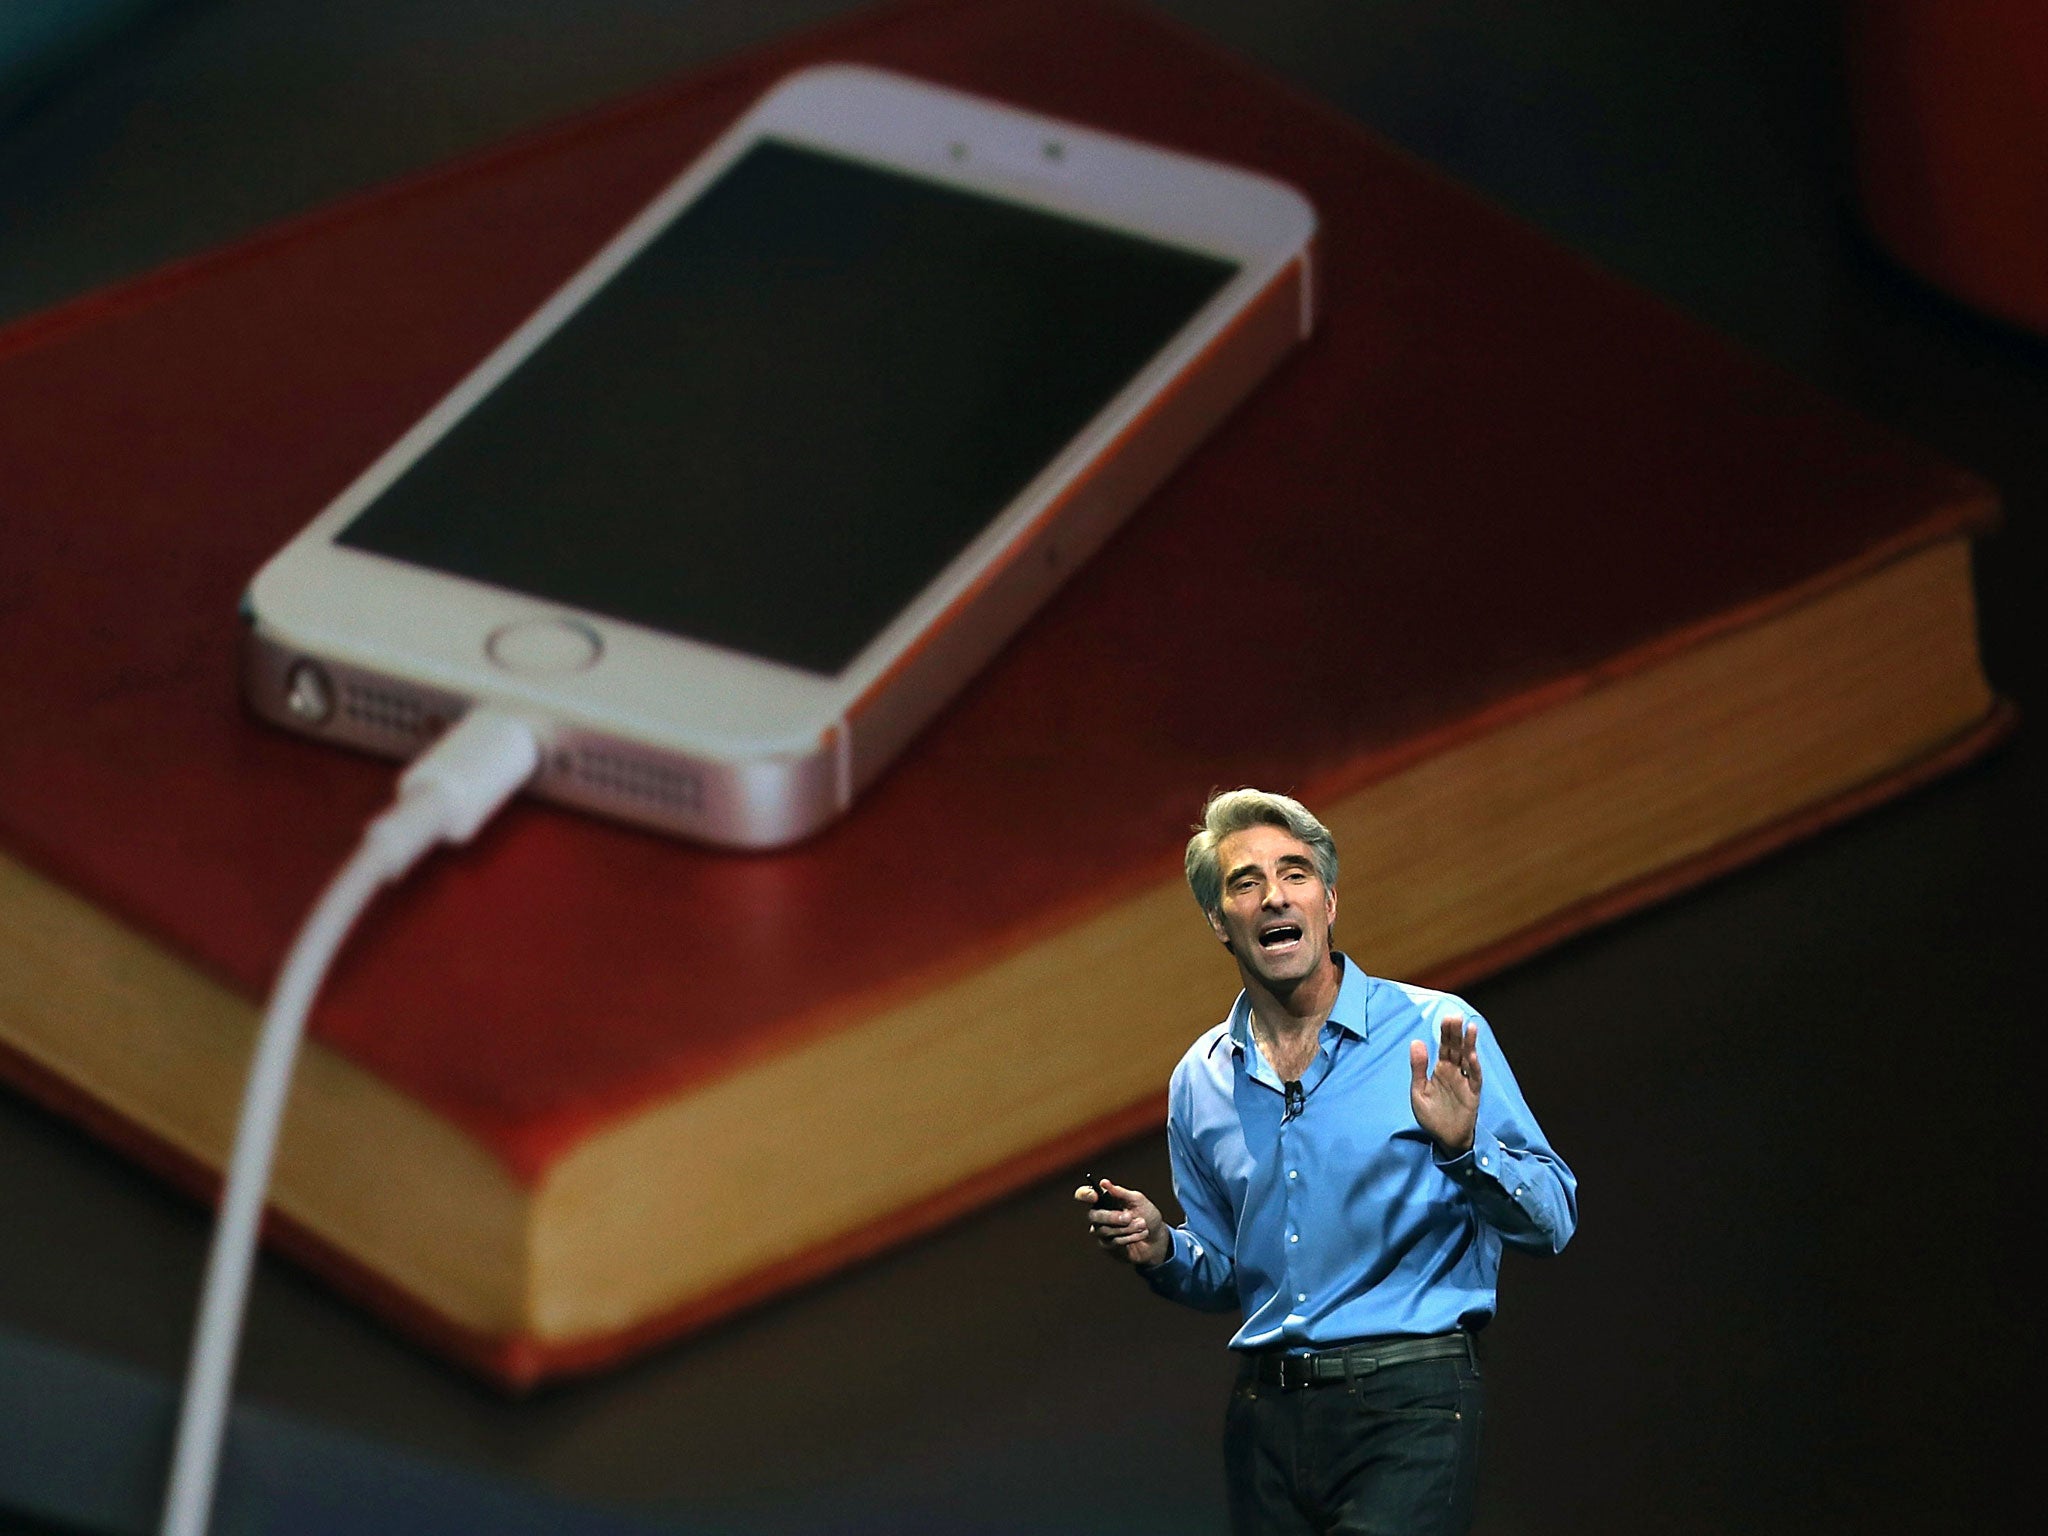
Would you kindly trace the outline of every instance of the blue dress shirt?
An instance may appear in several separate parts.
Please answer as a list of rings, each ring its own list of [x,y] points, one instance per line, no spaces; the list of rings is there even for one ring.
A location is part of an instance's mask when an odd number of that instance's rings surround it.
[[[1323,1348],[1375,1336],[1440,1333],[1491,1318],[1502,1244],[1542,1252],[1561,1251],[1576,1226],[1576,1178],[1548,1145],[1487,1025],[1477,1012],[1450,994],[1371,977],[1339,955],[1342,983],[1294,1115],[1286,1115],[1284,1087],[1251,1036],[1249,999],[1241,993],[1228,1018],[1198,1039],[1175,1069],[1169,1091],[1168,1134],[1175,1190],[1187,1220],[1171,1232],[1173,1255],[1142,1273],[1159,1293],[1209,1311],[1241,1306],[1245,1318],[1230,1347],[1242,1350]],[[1440,1021],[1452,1015],[1477,1023],[1482,1083],[1473,1148],[1446,1162],[1413,1117],[1409,1041],[1426,1041],[1433,1071]]]

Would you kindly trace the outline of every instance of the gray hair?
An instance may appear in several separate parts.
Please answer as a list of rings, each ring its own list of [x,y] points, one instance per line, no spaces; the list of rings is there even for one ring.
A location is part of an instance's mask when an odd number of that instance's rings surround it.
[[[1262,824],[1282,829],[1311,849],[1319,877],[1327,889],[1335,891],[1338,878],[1338,855],[1333,837],[1323,823],[1298,801],[1288,796],[1246,787],[1213,793],[1205,805],[1202,823],[1187,845],[1185,860],[1186,879],[1195,899],[1205,913],[1220,912],[1222,876],[1219,857],[1219,844],[1230,835]]]

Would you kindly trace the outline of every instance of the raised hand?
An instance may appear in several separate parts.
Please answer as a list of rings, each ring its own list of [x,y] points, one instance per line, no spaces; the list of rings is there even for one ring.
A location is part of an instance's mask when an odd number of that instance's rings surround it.
[[[1140,1192],[1102,1178],[1098,1185],[1084,1184],[1075,1190],[1074,1199],[1088,1208],[1089,1231],[1106,1254],[1134,1265],[1157,1264],[1172,1256],[1172,1240],[1165,1220],[1156,1205]]]
[[[1427,1132],[1446,1158],[1459,1156],[1473,1146],[1482,1075],[1477,1043],[1478,1026],[1455,1016],[1442,1019],[1435,1070],[1429,1071],[1427,1045],[1421,1040],[1411,1041],[1411,1104],[1417,1124]]]

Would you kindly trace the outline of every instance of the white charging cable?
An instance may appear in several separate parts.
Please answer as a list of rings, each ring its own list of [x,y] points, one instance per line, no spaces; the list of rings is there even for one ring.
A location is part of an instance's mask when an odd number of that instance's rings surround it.
[[[161,1527],[162,1536],[203,1536],[210,1514],[245,1303],[273,1159],[295,1058],[309,1008],[342,941],[378,889],[401,878],[437,843],[465,843],[534,774],[540,751],[534,730],[517,719],[480,706],[449,730],[401,776],[394,803],[366,828],[360,845],[320,897],[289,952],[266,1008],[245,1090],[203,1288]]]

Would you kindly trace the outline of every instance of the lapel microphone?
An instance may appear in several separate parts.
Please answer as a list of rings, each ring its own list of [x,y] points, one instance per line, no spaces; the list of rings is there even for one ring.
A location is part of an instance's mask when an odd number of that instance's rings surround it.
[[[1305,1106],[1306,1095],[1301,1083],[1298,1079],[1284,1083],[1283,1124],[1299,1115]]]

